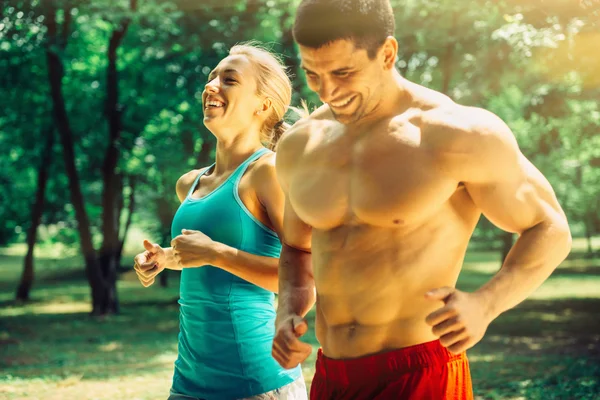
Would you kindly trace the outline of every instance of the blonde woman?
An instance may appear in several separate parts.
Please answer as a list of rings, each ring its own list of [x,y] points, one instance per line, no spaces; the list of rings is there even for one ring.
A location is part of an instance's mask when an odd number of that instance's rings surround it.
[[[274,295],[278,287],[278,259],[281,248],[280,235],[282,231],[284,197],[276,179],[274,146],[287,127],[283,119],[291,100],[291,83],[281,62],[268,51],[251,44],[236,45],[210,74],[203,95],[204,125],[217,137],[216,161],[213,165],[186,173],[177,181],[176,190],[181,203],[172,223],[172,247],[166,248],[144,241],[146,251],[135,257],[136,272],[143,285],[148,287],[164,268],[182,270],[180,292],[180,329],[177,361],[169,400],[200,399],[307,399],[307,394],[300,367],[285,370],[272,358],[271,351],[275,322]]]

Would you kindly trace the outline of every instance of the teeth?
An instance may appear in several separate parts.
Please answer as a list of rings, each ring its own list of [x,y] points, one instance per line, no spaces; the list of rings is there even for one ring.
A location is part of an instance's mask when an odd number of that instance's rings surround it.
[[[346,100],[334,103],[330,103],[331,105],[337,108],[338,107],[342,107],[348,104],[353,98],[354,97],[350,97],[346,99]]]
[[[224,103],[217,101],[211,100],[206,103],[206,107],[223,107],[224,105]]]

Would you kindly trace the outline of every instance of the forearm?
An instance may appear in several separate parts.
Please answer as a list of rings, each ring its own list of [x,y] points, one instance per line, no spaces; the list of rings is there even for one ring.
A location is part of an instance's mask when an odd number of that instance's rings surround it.
[[[314,280],[312,270],[312,254],[283,244],[279,265],[279,291],[278,308],[277,313],[279,318],[294,314],[304,317],[315,303],[316,298]]]
[[[516,242],[509,253],[500,271],[486,284],[476,292],[482,298],[487,309],[490,322],[502,313],[516,306],[534,292],[550,275],[559,264],[566,258],[571,248],[571,237],[567,223],[563,221],[555,223],[546,222],[539,224],[523,233]]]
[[[260,256],[236,249],[221,243],[215,243],[214,259],[211,265],[215,266],[267,290],[274,292],[278,292],[278,269],[279,259],[274,257]]]

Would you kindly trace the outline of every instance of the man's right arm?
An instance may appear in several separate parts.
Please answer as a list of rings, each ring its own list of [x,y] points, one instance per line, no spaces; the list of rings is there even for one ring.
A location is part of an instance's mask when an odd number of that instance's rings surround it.
[[[297,339],[307,331],[308,327],[304,317],[314,304],[316,298],[312,267],[311,244],[312,227],[302,221],[295,211],[291,201],[289,188],[291,169],[297,165],[298,155],[304,147],[306,137],[299,132],[296,126],[284,135],[278,147],[276,159],[276,167],[279,183],[285,195],[282,240],[282,250],[279,263],[279,293],[276,324],[276,333],[273,345],[273,357],[285,368],[293,368],[306,359],[312,350],[312,346]]]
[[[278,320],[293,315],[304,317],[312,307],[315,301],[315,292],[311,258],[311,239],[312,227],[302,221],[295,211],[290,198],[290,184],[293,169],[298,166],[300,156],[306,145],[309,122],[300,120],[281,138],[276,155],[276,171],[278,180],[285,196],[282,239],[282,249],[279,265],[279,285]]]
[[[312,258],[310,246],[312,228],[299,219],[293,209],[286,195],[284,214],[284,235],[279,264],[279,295],[277,315],[277,320],[288,318],[292,315],[304,317],[315,303],[315,290],[312,266]]]

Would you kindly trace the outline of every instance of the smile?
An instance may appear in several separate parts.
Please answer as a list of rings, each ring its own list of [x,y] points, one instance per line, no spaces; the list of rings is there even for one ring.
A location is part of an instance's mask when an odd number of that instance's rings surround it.
[[[225,104],[222,102],[215,100],[211,100],[207,102],[205,106],[205,109],[212,108],[219,108],[224,107]]]
[[[343,100],[334,102],[329,102],[330,106],[337,108],[341,108],[347,105],[353,100],[355,96],[350,96]]]

